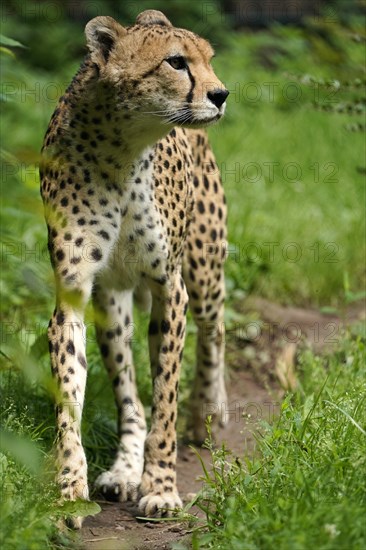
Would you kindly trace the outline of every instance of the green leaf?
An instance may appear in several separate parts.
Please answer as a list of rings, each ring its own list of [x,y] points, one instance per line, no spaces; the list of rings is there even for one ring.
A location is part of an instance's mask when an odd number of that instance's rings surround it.
[[[79,516],[84,517],[91,515],[96,515],[101,511],[101,507],[95,502],[90,501],[82,499],[78,499],[74,501],[65,501],[60,505],[54,508],[53,511],[58,516],[71,516],[75,517]]]
[[[9,49],[5,47],[0,46],[0,52],[10,56],[11,57],[15,58],[16,57],[13,52]]]
[[[25,48],[25,46],[19,42],[15,40],[0,34],[0,45],[2,45],[12,47],[18,47]]]

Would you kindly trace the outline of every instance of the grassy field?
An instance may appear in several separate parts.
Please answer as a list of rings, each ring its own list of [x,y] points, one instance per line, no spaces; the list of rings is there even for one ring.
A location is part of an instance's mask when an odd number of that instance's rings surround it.
[[[209,132],[223,176],[229,207],[229,256],[227,264],[228,324],[232,306],[251,292],[284,303],[339,309],[363,295],[365,280],[365,188],[362,132],[349,132],[346,127],[358,121],[361,113],[362,46],[349,36],[360,31],[356,22],[352,29],[337,26],[325,29],[331,38],[331,46],[314,31],[278,27],[258,33],[233,34],[224,51],[219,52],[214,67],[231,92],[225,121]],[[40,144],[56,102],[77,68],[78,62],[70,61],[55,73],[29,66],[26,51],[14,48],[17,57],[2,54],[4,105],[2,167],[2,322],[1,417],[4,430],[0,460],[3,498],[0,505],[2,524],[0,543],[8,548],[51,548],[66,543],[56,532],[54,517],[73,510],[60,509],[51,479],[48,455],[52,443],[54,418],[45,331],[53,306],[53,279],[46,249],[46,233],[39,193],[38,166]],[[267,427],[259,443],[259,461],[235,466],[221,478],[209,483],[216,490],[208,514],[209,533],[196,537],[196,547],[239,548],[244,537],[246,548],[308,548],[313,544],[320,548],[362,548],[365,542],[361,518],[365,493],[360,473],[364,467],[364,378],[364,340],[349,335],[338,354],[326,361],[306,354],[303,358],[301,391],[285,399],[278,425]],[[89,461],[91,482],[112,458],[111,442],[116,441],[113,399],[90,328],[88,335],[88,380],[83,439]],[[135,352],[140,392],[144,403],[148,406],[151,392],[144,335],[148,319],[138,314]],[[193,325],[189,323],[180,398],[182,411],[189,393],[194,357]],[[219,453],[213,455],[218,470],[227,457]]]

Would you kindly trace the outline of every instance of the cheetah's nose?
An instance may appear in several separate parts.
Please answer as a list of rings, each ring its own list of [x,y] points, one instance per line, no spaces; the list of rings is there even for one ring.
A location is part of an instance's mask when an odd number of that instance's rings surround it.
[[[207,94],[208,99],[218,108],[220,108],[225,101],[228,95],[229,95],[229,91],[225,89],[221,89],[218,88],[211,91],[210,90]]]

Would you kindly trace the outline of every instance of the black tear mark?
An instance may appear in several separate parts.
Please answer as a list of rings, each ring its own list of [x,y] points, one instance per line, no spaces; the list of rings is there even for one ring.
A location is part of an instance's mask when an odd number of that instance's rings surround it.
[[[191,83],[191,87],[186,97],[186,102],[188,103],[192,103],[193,97],[193,93],[195,86],[196,82],[194,77],[191,72],[189,68],[189,66],[188,65],[186,69],[188,73],[188,75]]]

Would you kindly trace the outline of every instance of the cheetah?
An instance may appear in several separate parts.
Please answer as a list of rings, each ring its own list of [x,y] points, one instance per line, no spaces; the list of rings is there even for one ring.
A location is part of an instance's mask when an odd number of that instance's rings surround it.
[[[182,504],[176,485],[176,430],[178,383],[183,351],[188,302],[198,329],[196,378],[192,394],[194,440],[202,441],[205,436],[205,420],[212,404],[225,403],[223,310],[225,293],[223,268],[226,242],[226,204],[217,164],[202,128],[219,120],[224,114],[228,92],[216,76],[210,63],[214,53],[209,43],[192,32],[174,27],[163,13],[153,10],[141,12],[133,26],[123,27],[111,17],[99,16],[88,22],[85,30],[88,53],[53,114],[42,147],[41,188],[48,231],[48,247],[55,276],[56,306],[48,328],[52,373],[58,387],[56,399],[56,455],[57,479],[63,499],[88,498],[87,466],[80,430],[87,372],[84,313],[89,298],[93,302],[97,338],[102,358],[113,386],[118,413],[119,447],[112,467],[97,478],[96,486],[107,498],[137,501],[140,515],[160,517],[172,515]],[[137,393],[129,332],[134,298],[151,309],[148,337],[153,389],[151,424],[148,434],[143,408]],[[81,518],[76,518],[72,527],[81,527]]]

